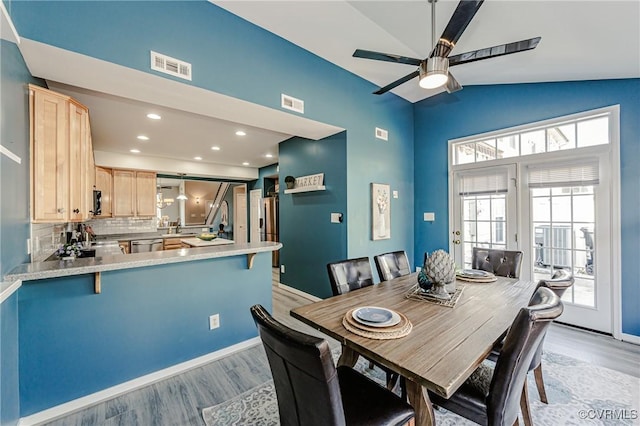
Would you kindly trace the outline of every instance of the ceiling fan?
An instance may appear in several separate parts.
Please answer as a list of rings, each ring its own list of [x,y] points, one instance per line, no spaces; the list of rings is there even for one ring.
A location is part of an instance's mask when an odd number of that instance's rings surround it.
[[[453,93],[463,88],[449,71],[449,67],[534,49],[542,38],[538,37],[468,52],[452,56],[448,56],[472,19],[482,4],[484,0],[461,0],[455,10],[444,31],[428,57],[423,60],[397,55],[358,49],[353,53],[353,57],[384,61],[419,66],[417,70],[381,88],[373,93],[379,95],[384,93],[418,76],[420,86],[427,89],[432,89],[445,85],[448,92]],[[428,0],[432,6],[432,40],[435,40],[435,4],[438,0]]]

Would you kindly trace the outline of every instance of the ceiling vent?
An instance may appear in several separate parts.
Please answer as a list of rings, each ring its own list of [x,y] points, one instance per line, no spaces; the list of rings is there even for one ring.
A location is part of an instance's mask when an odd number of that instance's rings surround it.
[[[151,69],[181,78],[191,81],[192,79],[192,64],[178,60],[174,58],[152,51],[150,52],[151,60]]]
[[[375,131],[375,137],[382,140],[387,141],[388,141],[388,131],[384,129],[378,128],[376,126]]]
[[[304,101],[297,99],[285,94],[281,94],[281,108],[288,109],[297,112],[304,114]]]

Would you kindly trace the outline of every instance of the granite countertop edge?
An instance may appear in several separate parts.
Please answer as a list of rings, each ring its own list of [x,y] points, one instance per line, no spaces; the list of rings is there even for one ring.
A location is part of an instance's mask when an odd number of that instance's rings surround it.
[[[237,243],[225,245],[171,250],[97,257],[79,258],[72,261],[55,261],[27,263],[18,266],[5,275],[3,282],[28,281],[100,272],[143,267],[225,257],[255,253],[275,251],[282,247],[282,243],[272,242],[259,242],[257,243]]]

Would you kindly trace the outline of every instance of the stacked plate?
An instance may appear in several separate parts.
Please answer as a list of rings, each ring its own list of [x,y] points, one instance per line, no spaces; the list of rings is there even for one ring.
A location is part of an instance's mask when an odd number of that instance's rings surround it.
[[[487,271],[472,269],[466,269],[461,271],[456,274],[458,279],[465,281],[482,283],[493,282],[497,280],[496,276],[492,273]]]
[[[389,309],[372,306],[366,306],[353,309],[346,313],[343,319],[343,324],[346,329],[361,336],[376,339],[392,339],[406,336],[412,330],[412,324],[404,315]]]

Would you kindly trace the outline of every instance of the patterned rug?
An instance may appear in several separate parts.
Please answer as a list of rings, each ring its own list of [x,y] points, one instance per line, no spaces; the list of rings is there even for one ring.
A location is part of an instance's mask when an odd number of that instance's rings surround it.
[[[548,352],[543,355],[544,378],[549,402],[548,406],[539,401],[532,374],[528,381],[532,415],[534,424],[551,426],[566,425],[640,425],[640,379],[619,372],[589,364],[566,356]],[[279,421],[277,401],[273,382],[269,381],[214,407],[205,408],[202,413],[206,426],[279,426]],[[443,409],[436,409],[436,425],[454,426],[475,424]],[[368,362],[360,358],[356,366],[357,370],[382,384],[384,380],[384,373],[377,368],[369,369]],[[333,355],[337,360],[338,352]]]

